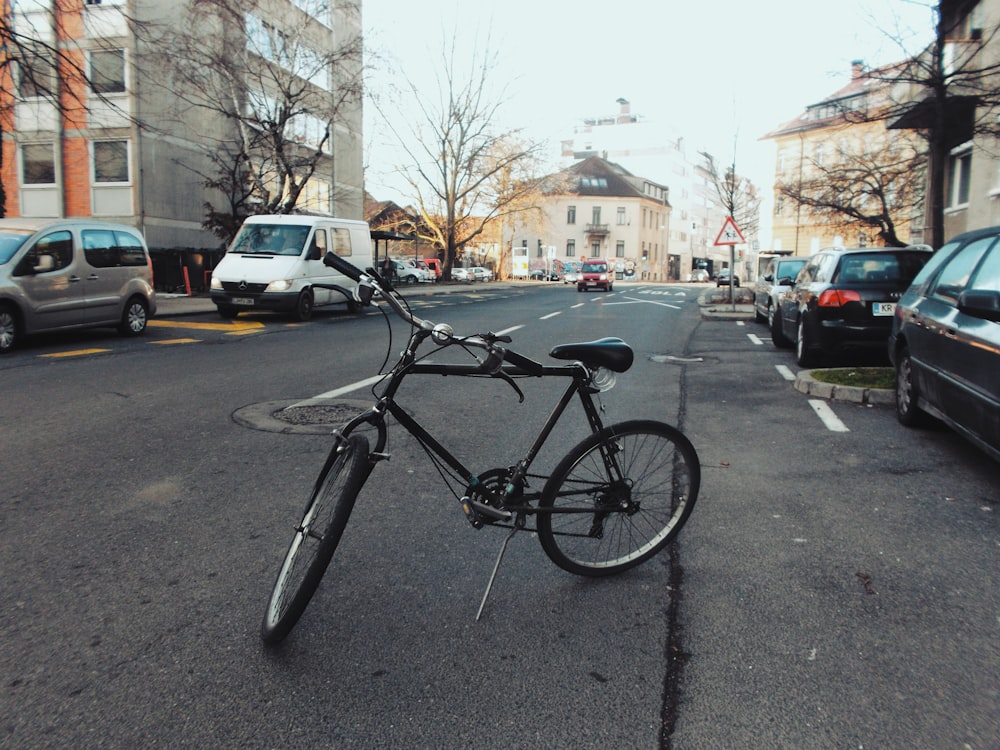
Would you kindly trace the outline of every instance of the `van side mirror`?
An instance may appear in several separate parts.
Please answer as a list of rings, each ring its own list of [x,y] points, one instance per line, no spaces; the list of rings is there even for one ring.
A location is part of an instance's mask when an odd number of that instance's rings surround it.
[[[310,245],[307,255],[307,260],[321,260],[323,257],[320,247],[314,243]]]
[[[958,310],[965,314],[978,318],[996,322],[1000,322],[1000,292],[989,290],[977,290],[973,289],[961,293],[958,299]]]

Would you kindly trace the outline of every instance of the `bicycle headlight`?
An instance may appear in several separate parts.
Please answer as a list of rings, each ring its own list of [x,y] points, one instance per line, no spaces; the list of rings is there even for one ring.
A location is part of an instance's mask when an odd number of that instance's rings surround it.
[[[607,391],[614,387],[616,380],[616,375],[612,370],[602,367],[598,367],[591,372],[590,383],[593,387],[602,392]]]

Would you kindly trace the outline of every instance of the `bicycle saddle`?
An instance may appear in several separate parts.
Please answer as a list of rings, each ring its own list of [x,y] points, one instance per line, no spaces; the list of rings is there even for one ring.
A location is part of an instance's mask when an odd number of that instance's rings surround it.
[[[551,357],[562,360],[580,361],[589,367],[604,367],[613,371],[621,373],[627,371],[633,363],[634,355],[630,346],[622,339],[615,337],[606,337],[595,341],[557,345],[548,353]]]

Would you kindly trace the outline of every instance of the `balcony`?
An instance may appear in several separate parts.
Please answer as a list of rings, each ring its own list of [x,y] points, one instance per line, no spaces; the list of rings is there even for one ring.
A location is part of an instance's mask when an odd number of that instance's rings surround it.
[[[609,224],[587,224],[586,227],[585,233],[590,236],[607,236],[609,233]]]

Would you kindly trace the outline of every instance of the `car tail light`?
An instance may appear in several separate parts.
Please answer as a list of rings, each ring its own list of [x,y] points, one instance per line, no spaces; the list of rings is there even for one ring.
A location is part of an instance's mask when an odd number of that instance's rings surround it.
[[[852,302],[861,302],[861,297],[860,293],[854,290],[829,289],[822,292],[818,299],[818,306],[823,307],[840,307]]]

